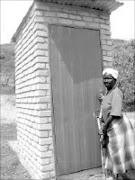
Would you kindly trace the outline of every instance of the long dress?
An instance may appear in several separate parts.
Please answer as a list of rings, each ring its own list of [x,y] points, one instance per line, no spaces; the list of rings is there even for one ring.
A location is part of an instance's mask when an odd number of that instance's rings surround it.
[[[105,159],[104,166],[105,164],[105,169],[110,169],[113,173],[115,175],[120,174],[124,174],[127,170],[131,169],[135,169],[135,127],[133,127],[131,123],[127,117],[122,115],[122,107],[123,95],[121,91],[118,87],[114,87],[111,91],[108,92],[104,98],[102,103],[103,111],[103,117],[104,121],[106,121],[109,115],[116,116],[120,116],[119,120],[113,120],[107,131],[107,134],[109,138],[109,142],[106,151],[104,159]]]

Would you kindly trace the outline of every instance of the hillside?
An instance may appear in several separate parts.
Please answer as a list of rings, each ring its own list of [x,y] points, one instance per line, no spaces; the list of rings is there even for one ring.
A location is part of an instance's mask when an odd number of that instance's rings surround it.
[[[14,44],[3,44],[1,45],[0,46],[0,51],[1,49],[0,58],[0,62],[1,60],[0,67],[1,72],[0,70],[1,82],[1,94],[14,94],[14,89],[15,83],[14,81],[15,77],[15,73],[14,58],[15,60],[14,51]]]
[[[120,40],[113,40],[113,47],[112,45],[113,51],[112,49],[113,64],[116,69],[118,69],[119,73],[119,88],[123,91],[124,97],[124,110],[127,111],[134,111],[135,109],[135,88],[134,90],[135,84],[135,46],[135,40],[128,41]]]

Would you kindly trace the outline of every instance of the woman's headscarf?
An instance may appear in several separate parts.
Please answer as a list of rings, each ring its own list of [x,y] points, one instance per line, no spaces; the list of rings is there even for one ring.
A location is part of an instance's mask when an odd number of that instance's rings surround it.
[[[117,79],[119,74],[118,71],[112,68],[107,68],[103,70],[103,75],[107,74],[108,75],[113,75],[111,76],[115,79]]]

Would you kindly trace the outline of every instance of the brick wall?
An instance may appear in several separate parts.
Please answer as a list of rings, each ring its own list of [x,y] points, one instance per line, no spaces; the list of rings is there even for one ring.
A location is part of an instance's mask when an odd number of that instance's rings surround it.
[[[85,9],[66,6],[58,6],[50,4],[46,4],[41,2],[35,2],[35,3],[28,14],[26,19],[23,23],[21,30],[17,36],[16,46],[15,50],[16,58],[15,62],[16,86],[16,96],[17,118],[18,122],[17,129],[18,151],[19,156],[21,161],[28,169],[33,178],[38,179],[55,179],[55,160],[54,156],[53,135],[53,125],[51,115],[51,95],[50,76],[51,76],[49,59],[48,34],[48,24],[54,23],[52,24],[66,25],[74,27],[83,27],[91,29],[100,29],[101,44],[103,57],[103,65],[104,67],[112,65],[111,51],[111,47],[112,43],[110,37],[110,29],[109,14],[102,12],[94,10]]]

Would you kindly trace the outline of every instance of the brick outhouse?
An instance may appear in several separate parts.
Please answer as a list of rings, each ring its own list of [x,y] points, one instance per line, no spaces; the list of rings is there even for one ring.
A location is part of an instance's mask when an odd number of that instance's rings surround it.
[[[102,86],[101,72],[104,67],[112,66],[111,47],[112,46],[110,28],[110,16],[111,12],[119,7],[121,3],[111,0],[107,0],[103,1],[99,0],[35,0],[11,40],[16,42],[15,51],[15,67],[16,89],[17,127],[17,149],[20,160],[27,168],[31,175],[36,179],[59,179],[62,175],[66,175],[85,170],[101,167],[100,146],[99,139],[97,133],[97,128],[93,113],[97,108],[98,104],[96,97],[97,93]]]

